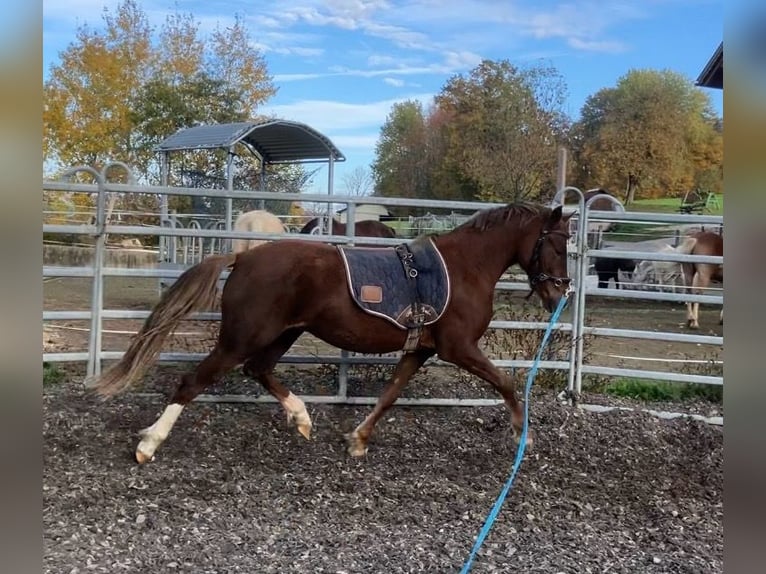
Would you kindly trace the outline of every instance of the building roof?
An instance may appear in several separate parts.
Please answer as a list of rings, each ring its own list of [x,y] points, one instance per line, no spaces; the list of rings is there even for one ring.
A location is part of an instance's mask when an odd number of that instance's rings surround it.
[[[701,87],[723,89],[723,42],[721,42],[697,79],[696,84]]]
[[[387,207],[382,205],[376,204],[367,204],[361,203],[356,206],[357,211],[362,209],[368,212],[374,212],[379,213],[382,215],[391,215],[391,214]],[[345,207],[335,212],[338,214],[346,212],[349,208]]]
[[[328,161],[332,156],[333,162],[345,161],[345,157],[329,138],[305,124],[284,120],[267,119],[262,121],[207,125],[181,129],[158,145],[154,151],[163,152],[203,149],[229,148],[238,143],[242,143],[267,163],[286,163]]]

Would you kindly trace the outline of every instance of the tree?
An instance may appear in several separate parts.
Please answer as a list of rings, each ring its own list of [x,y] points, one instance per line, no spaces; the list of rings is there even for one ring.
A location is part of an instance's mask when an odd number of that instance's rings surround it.
[[[425,163],[426,135],[425,119],[421,103],[417,101],[409,100],[394,104],[382,127],[380,136],[376,145],[375,158],[372,167],[375,195],[389,197],[406,197],[415,198],[427,196],[427,171]]]
[[[254,117],[257,107],[265,102],[277,92],[268,73],[266,62],[261,53],[254,47],[241,15],[235,13],[235,23],[230,27],[222,30],[218,28],[213,32],[211,40],[211,56],[208,63],[213,77],[219,79],[241,96],[236,100],[240,112],[247,117]]]
[[[169,16],[156,39],[145,14],[135,0],[124,0],[117,5],[114,15],[106,8],[103,15],[105,30],[99,33],[83,26],[78,29],[77,39],[61,53],[61,64],[53,66],[44,87],[44,160],[59,165],[85,164],[97,167],[118,158],[136,168],[138,177],[147,178],[151,176],[154,145],[180,128],[210,122],[243,120],[256,117],[256,108],[276,92],[261,54],[251,44],[247,30],[239,15],[231,27],[214,31],[208,40],[200,38],[198,25],[191,14],[174,13]]]
[[[680,74],[667,70],[632,70],[619,79],[615,87],[603,89],[588,98],[582,109],[581,118],[573,128],[573,158],[576,165],[575,184],[581,185],[586,181],[605,188],[625,189],[625,201],[629,204],[640,194],[647,197],[682,194],[703,181],[711,187],[722,164],[722,139],[716,127],[717,121],[708,96]]]
[[[457,75],[450,79],[435,100],[438,108],[447,114],[449,145],[447,156],[450,163],[456,166],[460,177],[471,187],[475,198],[487,201],[516,201],[526,199],[536,199],[551,188],[555,175],[557,147],[563,139],[568,121],[562,110],[566,92],[562,77],[552,68],[539,66],[521,70],[505,60],[496,62],[485,60],[472,70],[468,76]]]
[[[343,186],[345,194],[351,196],[365,196],[370,194],[373,189],[373,179],[370,170],[363,166],[358,166],[343,176]]]
[[[521,70],[504,61],[484,61],[466,76],[456,75],[447,82],[425,114],[420,103],[409,101],[395,104],[382,128],[373,165],[375,191],[377,195],[463,200],[510,201],[539,198],[544,192],[553,188],[558,146],[565,138],[568,121],[562,111],[565,89],[560,76],[551,68],[537,67]]]
[[[134,134],[130,105],[148,74],[155,64],[151,41],[152,30],[145,15],[134,0],[125,0],[117,6],[115,15],[105,9],[103,16],[106,29],[103,33],[92,31],[84,25],[77,30],[77,41],[69,46],[61,55],[61,64],[52,67],[50,75],[44,86],[44,158],[64,166],[80,164],[99,166],[111,159],[120,159],[130,164],[135,162]]]
[[[234,24],[226,28],[217,27],[207,38],[201,37],[199,24],[192,14],[176,12],[169,15],[157,33],[148,25],[146,16],[135,0],[121,0],[113,13],[104,9],[104,32],[93,31],[85,26],[78,28],[77,39],[62,52],[60,64],[52,67],[50,77],[44,87],[44,158],[49,165],[62,166],[85,163],[98,169],[108,161],[118,159],[130,165],[139,181],[159,184],[159,168],[156,145],[179,129],[204,124],[258,120],[257,108],[276,92],[262,55],[253,45],[242,17],[235,14]],[[183,185],[219,188],[225,187],[224,169],[227,150],[184,153],[182,161],[171,163],[171,181]],[[300,191],[315,173],[300,166],[271,166],[269,173],[270,190]],[[249,151],[237,149],[235,186],[248,182],[259,189],[261,167]],[[169,202],[176,211],[221,211],[222,202],[213,198],[187,198],[175,196]],[[121,209],[157,212],[156,198],[140,194],[126,194],[121,197]]]

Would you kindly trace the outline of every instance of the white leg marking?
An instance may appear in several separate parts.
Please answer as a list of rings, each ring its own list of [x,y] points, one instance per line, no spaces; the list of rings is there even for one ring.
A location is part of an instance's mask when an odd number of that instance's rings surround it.
[[[310,436],[312,425],[310,417],[302,400],[290,392],[287,397],[281,401],[283,407],[287,413],[288,423],[294,421],[299,431],[307,440]]]
[[[144,458],[138,462],[143,462],[152,458],[154,453],[159,446],[167,437],[170,431],[184,408],[181,404],[173,403],[166,407],[163,413],[154,424],[140,432],[142,439],[137,448],[137,458]]]

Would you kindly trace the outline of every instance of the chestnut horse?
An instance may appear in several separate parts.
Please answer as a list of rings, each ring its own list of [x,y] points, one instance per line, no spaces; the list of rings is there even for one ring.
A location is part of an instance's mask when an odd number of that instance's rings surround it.
[[[694,294],[702,294],[704,289],[708,287],[712,281],[723,281],[723,265],[708,263],[682,262],[681,266],[683,273],[684,285]],[[723,237],[716,233],[708,231],[702,231],[689,234],[676,249],[679,253],[709,256],[723,256]],[[689,328],[695,329],[699,328],[698,316],[699,312],[699,302],[687,302],[687,324]],[[719,323],[723,325],[723,309],[721,309]]]
[[[168,406],[154,424],[143,430],[135,455],[139,464],[151,460],[185,406],[226,372],[243,363],[243,372],[257,379],[280,403],[301,434],[309,439],[312,424],[304,403],[275,378],[274,367],[302,333],[307,332],[336,347],[359,353],[388,353],[403,349],[409,332],[362,310],[350,296],[342,256],[338,248],[324,243],[285,239],[238,254],[212,255],[184,272],[160,299],[120,361],[92,382],[96,392],[107,398],[133,385],[156,358],[166,337],[190,312],[210,308],[215,299],[221,271],[231,269],[222,292],[220,329],[216,345],[194,372],[184,375]],[[350,456],[363,456],[375,424],[396,399],[409,379],[433,354],[487,381],[500,393],[510,410],[512,426],[518,441],[525,417],[510,374],[494,366],[477,345],[492,317],[495,285],[506,269],[517,263],[528,275],[531,291],[538,294],[545,309],[552,312],[568,288],[567,261],[568,215],[562,215],[562,209],[526,204],[514,204],[480,211],[453,231],[431,238],[445,264],[451,292],[446,308],[436,321],[424,327],[416,348],[402,354],[391,379],[369,416],[346,437]]]
[[[379,221],[373,220],[363,220],[355,222],[354,231],[355,236],[360,237],[373,237],[392,238],[396,237],[396,233],[392,228]],[[318,217],[311,220],[300,230],[300,234],[311,234],[318,233],[321,228],[321,220],[323,219]],[[331,235],[345,235],[347,230],[347,225],[333,218],[331,221]]]

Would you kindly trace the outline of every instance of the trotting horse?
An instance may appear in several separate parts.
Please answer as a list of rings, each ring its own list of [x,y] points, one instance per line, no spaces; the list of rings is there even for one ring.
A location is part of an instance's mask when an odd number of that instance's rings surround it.
[[[276,215],[264,210],[255,210],[246,212],[238,216],[234,224],[233,230],[238,231],[243,231],[267,233],[285,233],[286,230],[282,222]],[[232,252],[236,254],[247,250],[262,244],[267,243],[267,240],[257,239],[233,239],[232,244]]]
[[[312,423],[304,404],[274,377],[275,364],[305,331],[336,347],[359,353],[387,353],[405,349],[387,386],[369,416],[346,437],[350,456],[363,456],[375,424],[396,399],[409,379],[433,354],[489,382],[504,399],[511,412],[512,425],[517,441],[525,418],[510,374],[494,366],[477,345],[492,318],[494,286],[506,269],[517,263],[529,277],[530,290],[539,296],[545,309],[552,312],[568,288],[567,263],[568,215],[562,215],[562,209],[523,204],[514,204],[480,211],[453,231],[391,248],[354,248],[382,258],[392,254],[403,277],[408,263],[400,248],[413,254],[417,243],[429,242],[442,264],[450,294],[438,317],[426,324],[412,347],[409,330],[398,328],[386,319],[364,311],[347,284],[344,250],[324,243],[287,239],[241,253],[210,256],[183,273],[161,298],[119,362],[91,383],[97,392],[106,397],[119,393],[134,384],[157,356],[167,335],[191,312],[209,308],[216,297],[216,287],[222,270],[232,269],[222,291],[220,331],[216,345],[194,372],[184,375],[168,406],[154,424],[142,431],[135,455],[139,464],[151,460],[186,405],[227,371],[243,363],[243,372],[257,379],[281,404],[302,435],[309,439]],[[400,289],[408,293],[407,277]]]
[[[373,220],[363,220],[355,222],[354,230],[355,236],[372,237],[393,238],[397,235],[392,228],[379,221]],[[317,233],[321,225],[322,218],[314,218],[304,225],[299,232],[302,234],[312,234]],[[345,235],[347,228],[345,224],[333,218],[331,221],[331,235]]]
[[[712,281],[723,282],[723,265],[709,263],[681,262],[685,287],[695,294],[702,294],[704,289],[708,287]],[[710,256],[723,256],[723,236],[709,231],[699,231],[686,236],[676,249],[677,252],[686,254]],[[698,329],[699,302],[687,302],[687,326],[692,329]],[[721,309],[719,323],[723,325],[723,309]]]

